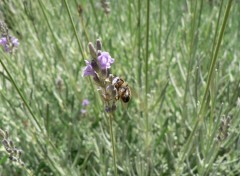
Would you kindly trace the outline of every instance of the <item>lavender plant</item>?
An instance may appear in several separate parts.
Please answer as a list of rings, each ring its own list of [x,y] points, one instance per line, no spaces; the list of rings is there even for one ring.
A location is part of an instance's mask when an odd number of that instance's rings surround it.
[[[13,141],[9,138],[9,134],[8,131],[3,131],[5,130],[0,129],[0,137],[2,144],[5,149],[5,150],[8,154],[8,156],[9,160],[19,165],[24,169],[26,170],[27,174],[31,176],[33,175],[32,171],[27,168],[26,168],[25,164],[22,160],[21,158],[22,156],[23,151],[15,146]]]
[[[118,99],[117,97],[119,96],[118,91],[113,81],[115,77],[111,74],[110,73],[110,69],[115,60],[111,57],[109,53],[104,51],[101,51],[102,47],[101,41],[98,39],[96,43],[96,50],[91,42],[90,44],[89,42],[89,47],[90,53],[92,58],[91,61],[86,61],[86,65],[88,65],[84,68],[83,75],[84,76],[92,76],[94,81],[98,87],[98,91],[100,94],[105,104],[105,111],[108,113],[112,112],[116,110],[116,102]]]
[[[88,65],[84,68],[83,75],[84,76],[92,76],[94,81],[98,87],[98,90],[100,94],[105,105],[105,111],[110,114],[109,120],[110,132],[111,139],[112,143],[112,148],[114,164],[114,172],[117,176],[116,155],[114,142],[114,138],[112,126],[113,113],[116,109],[116,101],[121,97],[124,102],[126,102],[130,100],[130,90],[127,86],[126,84],[126,87],[120,87],[123,85],[124,81],[118,77],[114,77],[110,72],[111,65],[116,61],[112,58],[108,52],[102,51],[102,44],[99,38],[96,42],[96,50],[92,43],[89,43],[89,47],[90,53],[92,58],[91,61],[86,61],[86,65]]]
[[[6,151],[9,155],[9,159],[14,162],[16,162],[23,166],[24,166],[24,162],[21,159],[22,152],[21,150],[16,148],[12,140],[9,139],[9,135],[7,131],[2,131],[4,130],[0,129],[0,135],[2,142],[3,145]],[[2,37],[0,39],[0,45],[2,45],[4,49],[4,51],[8,53],[12,53],[18,46],[19,44],[18,39],[10,35],[9,36],[9,31],[7,25],[2,21],[0,21],[0,32],[2,33]]]
[[[0,44],[4,49],[4,51],[9,53],[13,53],[15,49],[19,46],[19,42],[18,39],[10,35],[9,36],[9,31],[7,25],[2,21],[0,21],[0,30],[2,34],[2,35],[0,39]]]
[[[22,154],[22,150],[19,149],[15,147],[15,146],[12,140],[10,138],[9,140],[9,135],[7,131],[2,131],[4,130],[0,129],[0,136],[2,141],[2,145],[3,145],[6,151],[9,155],[9,158],[10,160],[19,164],[22,166],[24,166],[24,162],[21,159]]]

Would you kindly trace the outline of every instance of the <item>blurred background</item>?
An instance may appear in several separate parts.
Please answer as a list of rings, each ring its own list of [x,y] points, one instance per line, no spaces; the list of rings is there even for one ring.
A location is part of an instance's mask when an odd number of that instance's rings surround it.
[[[115,140],[117,169],[118,175],[238,175],[240,167],[239,115],[240,99],[240,63],[239,59],[240,19],[240,4],[238,0],[201,0],[197,1],[185,0],[154,0],[150,1],[132,0],[125,1],[83,0],[60,1],[46,0],[27,1],[23,0],[1,0],[0,5],[0,18],[8,25],[10,35],[19,39],[19,45],[13,54],[6,53],[1,49],[1,61],[6,67],[0,66],[0,129],[9,131],[9,137],[19,149],[23,151],[21,158],[25,165],[24,167],[8,159],[9,155],[1,145],[0,150],[0,175],[114,175],[113,159],[108,120],[110,116],[104,111],[105,106],[91,77],[82,77],[85,61],[91,59],[87,43],[100,39],[103,45],[103,51],[108,51],[115,61],[111,68],[112,73],[128,82],[132,92],[132,99],[127,105],[120,102],[117,103],[117,110],[114,114],[113,129]],[[10,74],[19,90],[18,92],[8,74]],[[90,103],[86,106],[81,103],[87,99]],[[29,104],[28,108],[24,100]]]

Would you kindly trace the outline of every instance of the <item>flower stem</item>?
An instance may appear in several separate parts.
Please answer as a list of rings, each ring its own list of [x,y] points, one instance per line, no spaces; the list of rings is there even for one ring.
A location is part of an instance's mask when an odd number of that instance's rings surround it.
[[[112,152],[114,164],[114,175],[117,176],[118,175],[117,172],[116,157],[115,142],[113,132],[112,123],[113,117],[113,113],[110,113],[109,120],[110,135],[111,139],[112,147]]]
[[[83,64],[85,58],[81,43],[77,33],[76,27],[75,27],[72,16],[70,12],[70,10],[68,4],[66,0],[64,0],[64,3],[66,7],[70,21],[71,21],[72,29],[73,27],[75,37],[76,37],[80,53],[81,53],[82,58],[81,62],[82,61]]]
[[[13,78],[5,65],[2,60],[1,58],[0,61],[0,62],[2,66],[6,72],[9,78],[9,79],[15,88],[22,100],[30,113],[33,118],[35,123],[33,123],[37,129],[37,130],[42,132],[43,130],[38,121],[36,117],[32,111],[29,105],[23,95],[18,87],[15,82]]]
[[[141,28],[141,0],[138,0],[138,56],[139,60],[142,60],[141,49],[142,44],[141,33],[142,29]],[[138,70],[137,68],[138,72],[138,82],[141,89],[142,87],[142,62],[140,61],[138,65],[139,65]]]
[[[148,62],[149,52],[149,33],[150,17],[150,0],[147,0],[147,17],[146,21],[147,23],[146,28],[147,26],[146,33],[146,50],[145,67],[145,95],[144,99],[145,105],[145,110],[146,130],[146,142],[145,140],[146,146],[146,150],[148,154],[149,146],[149,142],[150,144],[149,137],[149,124],[148,107],[148,88],[149,90],[148,80],[149,60]]]

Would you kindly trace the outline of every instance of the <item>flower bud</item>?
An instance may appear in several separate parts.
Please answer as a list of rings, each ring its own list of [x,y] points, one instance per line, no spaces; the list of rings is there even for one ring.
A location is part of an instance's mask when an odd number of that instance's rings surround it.
[[[96,59],[97,55],[96,56],[96,51],[92,43],[90,42],[88,46],[90,51],[91,56],[95,59]]]
[[[102,50],[102,44],[100,40],[101,39],[97,39],[96,43],[97,51],[100,50]]]

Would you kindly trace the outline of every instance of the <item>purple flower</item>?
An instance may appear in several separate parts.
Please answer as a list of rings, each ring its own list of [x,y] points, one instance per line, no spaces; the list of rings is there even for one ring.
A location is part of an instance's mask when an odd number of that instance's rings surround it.
[[[81,114],[83,115],[87,113],[87,110],[85,109],[81,109]]]
[[[14,47],[18,47],[19,45],[18,39],[13,37],[11,37],[11,41]]]
[[[15,46],[15,48],[19,46],[19,43],[17,38],[11,36],[10,35],[8,39],[5,35],[4,37],[0,38],[0,45],[1,45],[3,46],[5,51],[7,52],[11,51]]]
[[[82,102],[82,107],[81,111],[80,111],[82,115],[86,114],[87,113],[87,109],[86,108],[89,104],[90,103],[88,99],[84,99]]]
[[[111,64],[115,63],[114,62],[114,61],[113,57],[112,59],[108,52],[101,52],[101,53],[98,57],[97,59],[100,67],[102,70],[106,70],[106,69],[110,68]]]
[[[85,107],[88,105],[90,104],[88,103],[90,103],[88,99],[84,99],[82,102],[82,106]]]
[[[0,40],[0,44],[3,45],[7,45],[8,41],[7,43],[7,38],[6,37],[2,37]]]
[[[90,75],[94,76],[96,74],[91,64],[91,62],[90,62],[86,60],[87,61],[85,61],[87,65],[84,69],[83,74],[83,76],[92,76]]]

